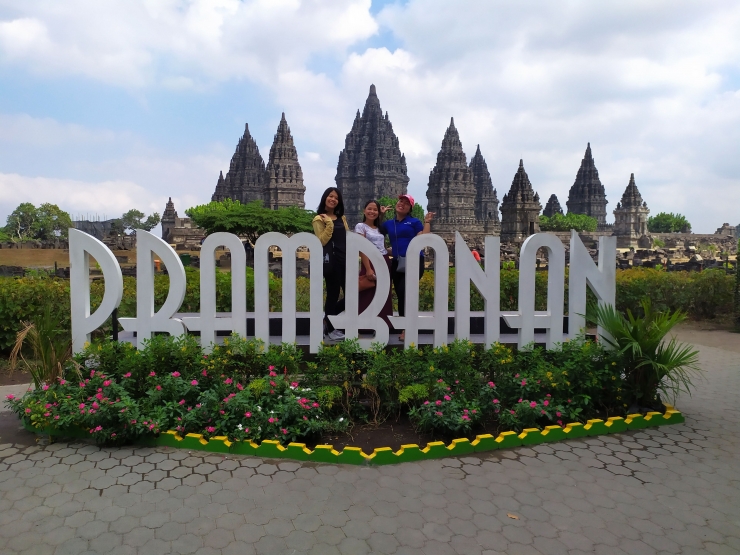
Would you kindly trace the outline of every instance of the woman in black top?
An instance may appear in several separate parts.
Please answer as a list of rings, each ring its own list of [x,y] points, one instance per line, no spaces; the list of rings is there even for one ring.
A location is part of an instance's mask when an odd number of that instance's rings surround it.
[[[341,192],[335,187],[328,187],[323,194],[317,210],[317,216],[313,219],[312,224],[315,233],[324,247],[324,276],[326,284],[325,316],[336,315],[344,310],[344,299],[339,300],[340,291],[345,291],[346,271],[346,235],[350,229],[344,215],[344,208]],[[343,331],[335,330],[329,319],[325,317],[325,324],[329,339],[334,340],[344,339]],[[336,225],[338,219],[342,224]]]

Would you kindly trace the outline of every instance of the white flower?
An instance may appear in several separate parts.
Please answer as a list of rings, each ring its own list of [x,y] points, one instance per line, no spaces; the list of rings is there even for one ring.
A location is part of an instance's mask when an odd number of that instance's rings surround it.
[[[238,424],[237,428],[240,430],[244,429],[243,428],[243,425],[242,424]]]
[[[262,410],[261,406],[257,406],[257,410],[260,411]]]
[[[343,416],[342,418],[341,416],[338,421],[341,422],[344,420]]]

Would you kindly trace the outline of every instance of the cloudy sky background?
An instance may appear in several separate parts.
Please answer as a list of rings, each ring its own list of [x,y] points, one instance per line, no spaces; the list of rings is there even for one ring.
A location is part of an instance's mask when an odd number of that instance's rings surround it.
[[[699,233],[711,233],[724,222],[740,224],[740,3],[733,1],[518,2],[417,0],[381,2],[366,0],[107,0],[33,1],[0,0],[0,223],[21,202],[53,202],[74,215],[118,216],[130,208],[161,213],[169,195],[182,216],[185,208],[209,201],[220,170],[225,171],[247,121],[265,160],[283,110],[293,133],[307,185],[306,204],[313,208],[325,186],[333,185],[337,159],[357,109],[363,107],[370,83],[376,84],[382,108],[388,111],[408,163],[411,193],[425,205],[426,182],[452,115],[469,159],[479,143],[501,198],[509,188],[520,158],[543,201],[557,193],[563,207],[589,140],[607,194],[609,219],[632,173],[651,212],[683,212]]]

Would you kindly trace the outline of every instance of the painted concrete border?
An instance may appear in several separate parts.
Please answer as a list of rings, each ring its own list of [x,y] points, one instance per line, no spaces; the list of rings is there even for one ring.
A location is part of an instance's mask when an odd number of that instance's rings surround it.
[[[274,440],[264,440],[259,444],[251,440],[231,442],[226,436],[217,436],[206,439],[203,435],[190,433],[183,436],[172,430],[162,433],[158,438],[139,440],[138,445],[169,447],[226,454],[249,455],[272,459],[279,458],[313,462],[361,465],[386,465],[464,455],[501,449],[505,449],[622,432],[650,427],[683,423],[685,419],[680,412],[669,406],[665,413],[650,412],[645,415],[633,414],[626,417],[611,417],[606,420],[592,419],[585,424],[571,423],[564,426],[548,426],[543,429],[529,428],[518,434],[512,431],[502,432],[496,437],[489,434],[478,435],[472,442],[465,438],[452,440],[449,445],[439,442],[429,442],[424,449],[415,444],[402,445],[397,452],[388,447],[376,448],[371,454],[367,454],[357,447],[347,446],[340,452],[334,449],[332,445],[318,445],[312,450],[301,443],[291,443],[285,446]],[[25,428],[32,432],[61,436],[48,428],[42,431],[32,427],[24,420]],[[64,436],[81,438],[87,435],[81,430],[64,431]]]

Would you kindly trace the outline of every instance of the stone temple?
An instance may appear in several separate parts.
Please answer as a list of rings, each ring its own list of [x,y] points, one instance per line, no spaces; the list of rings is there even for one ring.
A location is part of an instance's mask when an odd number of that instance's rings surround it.
[[[640,246],[640,243],[650,243],[647,225],[649,211],[636,186],[633,172],[620,201],[614,211],[615,218],[614,233],[617,237],[617,248],[626,248]]]
[[[270,153],[269,161],[266,167],[255,141],[251,135],[247,123],[243,137],[239,141],[231,160],[230,167],[225,177],[220,173],[212,200],[219,201],[229,198],[245,204],[259,199],[265,206],[273,209],[292,206],[305,207],[303,176],[290,130],[283,113]]]
[[[518,242],[531,235],[539,232],[539,215],[542,209],[539,196],[534,190],[523,165],[523,160],[520,160],[519,167],[515,175],[509,192],[504,195],[501,205],[502,220],[501,225],[501,241]]]
[[[557,214],[563,215],[563,211],[558,199],[556,195],[552,194],[548,200],[545,207],[543,211],[543,216],[550,218]]]
[[[598,224],[603,226],[606,222],[606,207],[607,203],[604,186],[601,184],[591,151],[589,142],[574,183],[570,190],[567,203],[568,213],[583,214],[596,218]]]
[[[382,112],[375,86],[371,84],[369,93],[362,114],[358,110],[350,132],[346,136],[344,149],[340,152],[335,180],[337,187],[343,195],[346,216],[351,227],[361,221],[364,206],[367,201],[385,196],[396,197],[407,192],[407,186],[409,181],[405,157],[400,150],[399,143],[387,114]]]
[[[452,119],[445,133],[435,166],[430,173],[427,191],[427,211],[435,213],[433,224],[434,233],[440,235],[449,245],[454,243],[455,231],[459,231],[469,245],[479,249],[483,248],[483,239],[486,234],[497,234],[499,230],[498,201],[485,160],[478,149],[469,166],[456,128]]]

